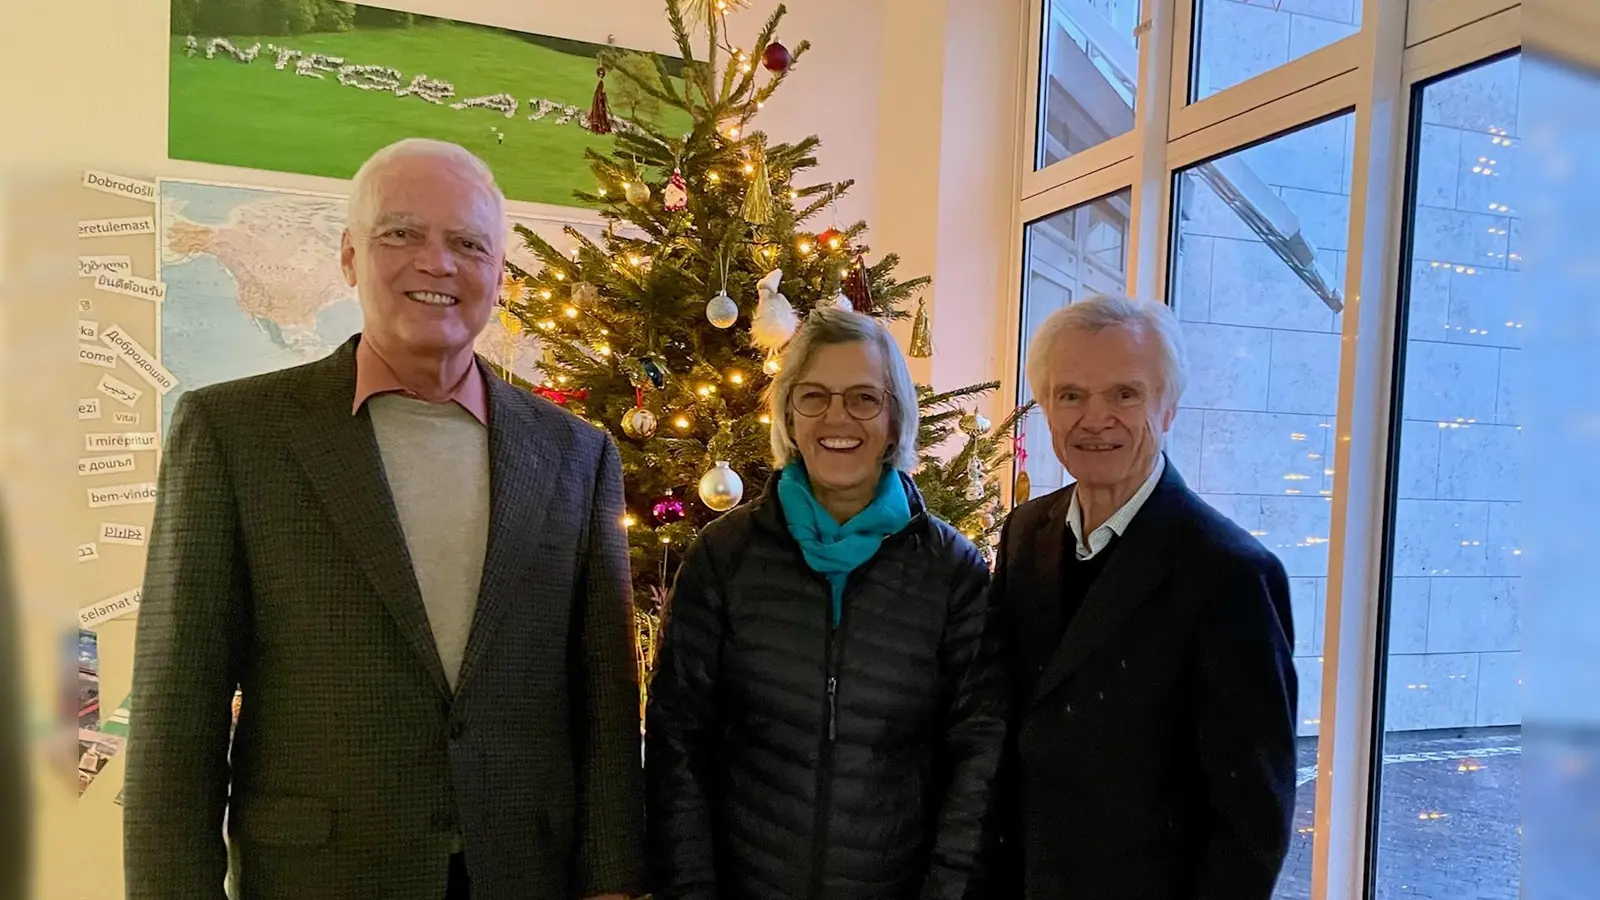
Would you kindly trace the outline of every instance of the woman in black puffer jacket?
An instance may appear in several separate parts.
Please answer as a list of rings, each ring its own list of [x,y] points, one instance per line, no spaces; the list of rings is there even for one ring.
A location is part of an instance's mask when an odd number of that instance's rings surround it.
[[[916,395],[900,350],[878,321],[848,311],[818,308],[791,342],[770,398],[776,472],[763,497],[707,526],[689,552],[671,596],[647,713],[648,855],[657,900],[899,900],[985,897],[980,863],[1004,731],[1004,683],[985,593],[989,570],[975,547],[952,527],[927,514],[907,470],[915,464]]]

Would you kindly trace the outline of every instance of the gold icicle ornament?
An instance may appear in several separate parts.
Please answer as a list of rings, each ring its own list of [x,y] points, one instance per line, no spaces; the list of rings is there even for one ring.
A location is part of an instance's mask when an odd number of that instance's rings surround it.
[[[925,298],[919,298],[910,340],[909,355],[915,358],[930,358],[933,354],[933,348],[931,340],[931,331]]]
[[[752,225],[765,226],[771,222],[773,199],[764,148],[757,148],[752,151],[750,182],[743,206],[743,218]]]

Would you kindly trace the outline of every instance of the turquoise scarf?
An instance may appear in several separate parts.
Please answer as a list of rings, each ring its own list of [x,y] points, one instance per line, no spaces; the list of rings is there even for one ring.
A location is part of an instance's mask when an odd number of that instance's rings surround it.
[[[832,623],[836,627],[841,620],[843,591],[849,574],[869,560],[887,537],[903,529],[911,519],[910,504],[899,474],[895,469],[886,469],[879,483],[875,498],[866,508],[841,525],[814,497],[804,467],[795,463],[784,468],[778,482],[777,493],[790,533],[800,545],[806,562],[813,570],[826,577],[831,587]]]

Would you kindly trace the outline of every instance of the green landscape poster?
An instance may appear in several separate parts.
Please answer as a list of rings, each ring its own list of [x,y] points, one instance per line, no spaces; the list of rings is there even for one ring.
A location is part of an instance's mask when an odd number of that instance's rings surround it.
[[[330,0],[173,0],[169,94],[169,157],[176,159],[348,179],[371,153],[392,141],[417,136],[456,141],[489,163],[510,199],[568,206],[579,205],[572,192],[594,188],[583,150],[610,151],[617,132],[640,120],[688,130],[687,114],[667,109],[616,72],[605,78],[613,134],[595,134],[586,127],[597,84],[597,56],[606,46]],[[620,64],[654,71],[647,57],[629,53]],[[669,72],[678,73],[682,61],[665,57]]]

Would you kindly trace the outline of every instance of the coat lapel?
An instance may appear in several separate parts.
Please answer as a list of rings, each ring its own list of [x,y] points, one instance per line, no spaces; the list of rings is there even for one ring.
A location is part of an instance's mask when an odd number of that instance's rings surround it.
[[[1157,486],[1128,527],[1062,638],[1047,666],[1035,684],[1033,699],[1036,703],[1063,684],[1093,654],[1111,640],[1134,613],[1153,596],[1168,575],[1171,566],[1173,534],[1179,517],[1173,514],[1187,490],[1170,459]],[[1050,600],[1060,605],[1059,556],[1047,590]],[[1058,554],[1064,552],[1064,534],[1057,539]],[[1060,518],[1064,530],[1067,505],[1062,505]]]
[[[1026,577],[1019,587],[1018,594],[1025,603],[1025,630],[1021,636],[1028,673],[1034,675],[1051,659],[1059,643],[1061,629],[1060,570],[1066,537],[1065,518],[1071,495],[1069,490],[1062,490],[1048,506],[1045,520],[1028,535],[1023,549]]]
[[[573,450],[572,425],[558,416],[546,414],[535,401],[495,375],[484,365],[489,403],[490,516],[487,546],[478,604],[458,680],[458,690],[465,686],[475,665],[490,644],[499,623],[511,605],[526,598],[514,594],[517,572],[533,554],[533,545],[549,512],[551,492],[566,469]]]
[[[318,364],[303,398],[307,410],[292,436],[294,450],[319,494],[334,529],[361,566],[437,688],[449,696],[450,689],[440,662],[399,520],[385,476],[378,446],[366,407],[353,416],[351,410],[355,389],[355,339]]]

